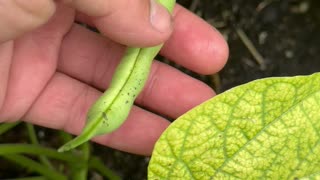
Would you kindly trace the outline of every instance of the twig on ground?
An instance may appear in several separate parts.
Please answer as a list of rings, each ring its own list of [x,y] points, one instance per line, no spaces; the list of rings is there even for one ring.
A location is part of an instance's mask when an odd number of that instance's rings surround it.
[[[239,37],[244,44],[252,55],[256,61],[259,65],[261,70],[265,70],[266,68],[265,60],[255,47],[252,42],[244,32],[241,28],[236,28],[236,32]]]
[[[189,8],[190,11],[195,12],[195,11],[197,8],[199,4],[200,0],[193,0]]]
[[[219,73],[217,73],[210,76],[211,81],[211,85],[213,85],[216,93],[218,94],[221,93],[222,89],[221,80]]]

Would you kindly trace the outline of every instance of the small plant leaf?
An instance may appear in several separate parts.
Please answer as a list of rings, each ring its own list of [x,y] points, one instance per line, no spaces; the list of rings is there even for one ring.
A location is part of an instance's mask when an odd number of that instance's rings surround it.
[[[156,144],[148,169],[148,179],[315,179],[320,178],[320,72],[309,76],[270,78],[254,81],[227,91],[196,107],[179,118],[165,131]]]

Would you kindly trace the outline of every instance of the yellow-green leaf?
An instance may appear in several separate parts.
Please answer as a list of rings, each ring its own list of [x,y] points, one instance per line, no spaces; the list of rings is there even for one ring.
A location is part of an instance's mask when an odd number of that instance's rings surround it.
[[[234,88],[219,95],[193,109],[179,118],[165,131],[156,144],[148,169],[148,179],[279,179],[316,179],[320,177],[320,73],[307,76],[271,78],[259,80]]]

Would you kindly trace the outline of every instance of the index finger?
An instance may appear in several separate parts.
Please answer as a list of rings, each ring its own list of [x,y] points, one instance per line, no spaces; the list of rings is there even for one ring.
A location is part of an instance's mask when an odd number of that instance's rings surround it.
[[[165,43],[160,53],[172,61],[185,67],[197,73],[204,74],[212,74],[217,72],[222,69],[226,62],[228,58],[229,53],[229,49],[227,44],[223,37],[217,30],[202,19],[178,4],[176,4],[173,14],[174,24],[174,28],[173,32],[170,37]],[[76,19],[81,22],[93,27],[95,26],[91,18],[84,14],[77,11]]]

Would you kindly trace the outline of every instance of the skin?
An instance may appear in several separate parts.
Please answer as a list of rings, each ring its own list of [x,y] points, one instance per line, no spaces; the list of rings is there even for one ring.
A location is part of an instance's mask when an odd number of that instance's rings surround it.
[[[127,48],[127,49],[119,65],[118,65],[108,89],[104,93],[93,105],[89,110],[87,117],[86,124],[81,134],[77,137],[64,145],[57,150],[60,152],[68,151],[88,141],[95,136],[113,132],[121,126],[127,118],[136,98],[143,88],[148,76],[152,61],[159,52],[163,44],[157,46],[142,48]],[[158,2],[164,6],[171,14],[176,0],[158,0]]]
[[[164,33],[154,34],[159,32],[153,30],[143,21],[132,22],[132,29],[127,28],[139,36],[132,36],[132,33],[119,35],[115,35],[105,30],[112,27],[112,31],[120,32],[116,29],[131,24],[124,21],[127,13],[121,17],[121,13],[114,15],[123,20],[124,24],[117,24],[108,16],[102,15],[98,18],[90,16],[74,7],[67,6],[63,4],[56,5],[49,20],[41,19],[37,25],[22,26],[27,29],[17,28],[16,35],[8,37],[1,31],[0,60],[0,122],[11,122],[19,119],[42,126],[55,129],[61,129],[74,134],[79,134],[84,125],[88,109],[101,95],[101,91],[107,88],[115,68],[124,52],[125,47],[114,42],[119,42],[131,46],[150,46],[164,41],[171,34],[160,53],[175,62],[200,74],[212,74],[221,69],[225,63],[228,55],[228,48],[221,35],[206,23],[180,6],[176,6],[173,13],[174,31],[169,30]],[[93,139],[99,143],[120,150],[143,155],[150,155],[155,142],[163,131],[170,124],[167,120],[153,113],[175,118],[195,106],[213,96],[214,92],[206,85],[182,73],[167,65],[154,61],[145,87],[135,102],[138,106],[133,107],[126,122],[116,132]],[[74,23],[75,19],[99,28],[103,35],[99,35]],[[134,30],[138,23],[149,31]],[[8,11],[14,14],[18,12]],[[15,22],[20,23],[18,18]]]

